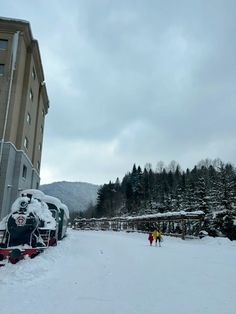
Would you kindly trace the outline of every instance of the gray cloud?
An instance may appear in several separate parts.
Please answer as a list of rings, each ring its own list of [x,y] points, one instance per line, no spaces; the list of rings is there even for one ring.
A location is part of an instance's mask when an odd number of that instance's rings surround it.
[[[125,174],[135,162],[143,165],[147,162],[152,162],[154,166],[161,159],[168,163],[173,159],[178,160],[183,167],[190,167],[203,158],[219,158],[235,163],[235,135],[236,63],[235,16],[236,2],[232,0],[186,1],[138,1],[85,0],[81,1],[41,1],[37,6],[30,1],[23,1],[20,7],[14,0],[1,5],[2,15],[26,19],[31,22],[33,34],[39,41],[51,105],[47,119],[42,167],[42,181],[47,182],[61,179],[86,181],[101,183]],[[55,164],[55,159],[65,153],[59,162]]]

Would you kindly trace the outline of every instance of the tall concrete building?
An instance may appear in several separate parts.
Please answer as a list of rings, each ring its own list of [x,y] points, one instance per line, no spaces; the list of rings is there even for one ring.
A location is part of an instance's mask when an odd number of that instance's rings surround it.
[[[21,190],[29,188],[38,188],[40,181],[40,171],[45,115],[48,113],[49,103],[44,77],[38,42],[33,38],[29,22],[15,19],[0,18],[0,218],[4,217],[9,211],[12,203],[18,196]]]

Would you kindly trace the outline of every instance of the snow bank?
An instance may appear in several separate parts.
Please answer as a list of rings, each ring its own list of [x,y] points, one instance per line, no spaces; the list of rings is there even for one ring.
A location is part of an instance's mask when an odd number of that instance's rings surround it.
[[[102,231],[75,231],[69,230],[67,238],[59,243],[57,247],[48,249],[42,254],[32,260],[27,260],[14,265],[8,265],[0,270],[0,281],[1,313],[15,314],[19,313],[30,314],[49,314],[54,313],[56,308],[57,314],[95,314],[191,314],[232,314],[236,312],[235,286],[236,278],[235,264],[236,256],[236,242],[232,242],[227,239],[205,237],[204,239],[186,240],[170,237],[165,237],[161,247],[150,247],[147,238],[147,234]]]

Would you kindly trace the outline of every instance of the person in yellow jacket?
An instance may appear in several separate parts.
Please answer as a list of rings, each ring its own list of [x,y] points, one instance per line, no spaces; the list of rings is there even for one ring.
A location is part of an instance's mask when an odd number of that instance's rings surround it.
[[[157,245],[157,239],[159,243],[159,246],[161,246],[161,233],[160,229],[155,228],[153,232],[153,239],[155,242],[156,247]]]
[[[155,247],[157,244],[157,228],[155,228],[152,234],[153,235],[153,239],[155,242]]]

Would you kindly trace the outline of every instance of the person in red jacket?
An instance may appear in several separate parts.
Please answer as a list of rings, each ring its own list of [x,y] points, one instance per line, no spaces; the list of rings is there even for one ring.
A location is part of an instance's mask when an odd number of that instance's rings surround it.
[[[152,246],[153,239],[153,235],[152,232],[150,232],[148,237],[149,243],[150,241],[150,246]]]

